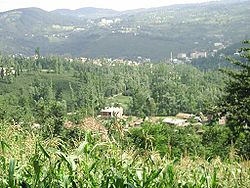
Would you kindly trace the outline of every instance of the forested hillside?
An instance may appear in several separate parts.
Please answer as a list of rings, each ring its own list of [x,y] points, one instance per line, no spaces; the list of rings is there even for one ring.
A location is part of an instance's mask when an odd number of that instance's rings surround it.
[[[75,10],[59,10],[48,12],[35,8],[19,9],[0,13],[0,51],[9,54],[13,54],[20,53],[26,55],[32,55],[34,48],[40,47],[42,56],[52,54],[61,55],[84,56],[93,58],[98,57],[127,58],[134,59],[139,56],[156,60],[160,60],[166,58],[170,58],[170,51],[175,54],[182,53],[190,53],[196,51],[204,51],[209,52],[214,50],[214,43],[222,43],[225,47],[245,39],[249,36],[250,1],[236,1],[228,2],[222,1],[200,4],[184,5],[164,7],[131,11],[119,12],[104,9],[86,8]]]
[[[250,0],[222,0],[205,3],[177,5],[146,9],[130,10],[121,12],[112,10],[88,7],[74,10],[60,9],[49,12],[38,8],[23,8],[0,13],[0,188],[34,188],[38,187],[65,188],[201,188],[248,188],[250,184],[250,44],[249,36],[250,26]]]
[[[201,71],[191,65],[179,64],[141,64],[128,61],[117,62],[106,59],[99,60],[87,59],[69,59],[57,56],[42,57],[37,49],[34,57],[30,58],[1,56],[0,105],[0,139],[1,143],[0,154],[0,183],[1,187],[138,187],[247,187],[249,183],[249,121],[247,111],[248,94],[241,95],[243,91],[249,92],[249,54],[247,49],[243,49],[242,58],[248,58],[247,62],[231,61],[242,68],[229,71],[228,76],[218,71]],[[163,123],[159,117],[174,115],[179,112],[187,112],[197,114],[227,115],[229,122],[225,125],[219,125],[215,119],[202,125],[193,118],[187,127],[176,126]],[[127,119],[97,117],[102,107],[113,106],[124,106]],[[130,121],[136,117],[144,117],[144,121],[137,127],[130,127]],[[235,101],[230,98],[234,92],[229,89],[241,88],[235,95]],[[241,109],[241,102],[245,102],[245,107]],[[148,121],[145,116],[152,117]],[[240,84],[236,81],[242,79]],[[157,121],[150,121],[157,118]]]
[[[88,60],[84,63],[77,59],[70,61],[64,58],[55,56],[47,57],[25,58],[21,57],[11,58],[5,56],[1,56],[2,76],[1,83],[1,96],[2,106],[8,117],[12,117],[17,121],[27,116],[33,117],[37,113],[37,108],[41,102],[49,103],[53,100],[65,105],[65,112],[71,112],[79,110],[87,111],[90,114],[98,114],[101,108],[110,105],[108,98],[117,95],[121,95],[126,96],[129,100],[126,111],[130,115],[144,116],[157,115],[174,115],[180,112],[198,113],[203,112],[211,106],[215,105],[222,94],[222,90],[224,86],[224,78],[222,74],[217,71],[209,72],[205,73],[189,65],[178,65],[162,63],[156,64],[130,64],[124,60],[123,64],[105,60]],[[10,72],[4,75],[3,68]],[[22,110],[26,108],[29,112]],[[8,114],[12,113],[13,117]],[[14,70],[14,74],[10,73]],[[2,114],[3,118],[6,114]]]

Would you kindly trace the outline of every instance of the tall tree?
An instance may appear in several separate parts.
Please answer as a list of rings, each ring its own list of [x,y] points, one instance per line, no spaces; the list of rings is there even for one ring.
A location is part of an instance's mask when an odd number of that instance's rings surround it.
[[[250,50],[249,46],[250,44],[250,40],[242,42],[247,46],[240,49],[241,57],[240,59],[236,59],[228,58],[230,62],[239,68],[236,70],[221,70],[229,76],[229,80],[225,89],[226,93],[220,105],[220,110],[223,112],[222,115],[226,115],[228,119],[228,124],[232,130],[236,133],[242,132],[248,130],[250,125]]]

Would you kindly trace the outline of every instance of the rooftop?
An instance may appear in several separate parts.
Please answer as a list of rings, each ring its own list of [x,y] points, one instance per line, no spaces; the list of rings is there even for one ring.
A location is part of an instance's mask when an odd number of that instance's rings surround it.
[[[106,108],[101,110],[101,112],[118,112],[122,110],[124,110],[120,107],[106,107]]]

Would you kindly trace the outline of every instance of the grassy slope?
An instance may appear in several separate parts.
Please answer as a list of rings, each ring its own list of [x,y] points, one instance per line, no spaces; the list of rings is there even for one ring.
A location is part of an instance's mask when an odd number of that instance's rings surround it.
[[[111,97],[108,98],[108,103],[110,104],[114,103],[112,104],[120,104],[123,108],[128,109],[131,99],[132,98],[128,96],[118,95],[117,96]]]

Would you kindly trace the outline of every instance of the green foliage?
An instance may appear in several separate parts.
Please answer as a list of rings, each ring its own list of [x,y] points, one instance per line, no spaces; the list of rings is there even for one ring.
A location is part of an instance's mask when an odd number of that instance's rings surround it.
[[[126,113],[139,116],[174,115],[178,112],[188,112],[197,114],[201,111],[205,112],[208,108],[217,104],[223,94],[223,75],[216,71],[203,72],[190,65],[154,64],[141,64],[137,66],[126,63],[122,64],[101,60],[88,60],[84,63],[77,59],[70,61],[61,57],[31,58],[15,57],[4,57],[10,67],[13,64],[20,67],[19,75],[14,79],[12,83],[0,82],[1,89],[0,102],[0,129],[1,143],[0,164],[3,170],[0,174],[0,186],[5,187],[25,186],[44,187],[96,187],[101,186],[112,187],[179,187],[217,187],[230,184],[239,186],[244,185],[247,180],[240,181],[236,178],[223,181],[219,179],[224,172],[230,177],[239,171],[228,172],[226,160],[230,151],[234,145],[237,155],[243,156],[249,153],[248,144],[249,135],[244,131],[232,146],[231,143],[231,131],[226,127],[213,126],[204,128],[191,126],[187,127],[174,127],[163,124],[144,123],[143,127],[126,131],[127,124],[126,120],[111,119],[104,122],[106,136],[104,137],[97,132],[93,135],[84,131],[81,127],[83,117],[96,116],[102,107],[115,105],[127,107]],[[209,162],[203,161],[204,168],[199,165],[192,171],[188,171],[191,167],[180,168],[181,162],[190,157],[194,159],[198,157],[207,158],[214,158],[218,156],[225,160],[222,172],[217,171],[216,163],[210,167]],[[73,122],[72,128],[64,126],[66,119]],[[196,160],[191,162],[195,166]],[[248,173],[243,177],[247,179]]]
[[[233,136],[232,133],[228,127],[222,126],[216,125],[218,126],[212,126],[206,127],[205,131],[202,136],[202,144],[205,148],[205,150],[204,150],[206,158],[220,156],[225,159],[229,157],[230,150]]]
[[[14,58],[2,56],[8,62],[16,64],[21,70],[18,77],[12,83],[0,82],[1,89],[0,104],[1,108],[6,108],[1,112],[2,119],[21,121],[24,119],[31,119],[37,115],[36,106],[40,112],[38,101],[43,100],[45,107],[45,113],[50,107],[46,106],[51,101],[65,102],[67,112],[73,113],[78,112],[85,112],[81,114],[96,116],[102,107],[115,105],[125,107],[125,113],[143,117],[155,115],[174,115],[179,112],[183,112],[198,113],[205,110],[209,107],[215,105],[222,95],[221,90],[223,88],[222,75],[217,72],[209,72],[205,73],[189,65],[170,65],[161,63],[153,65],[147,64],[142,64],[138,66],[129,65],[128,63],[118,64],[104,60],[98,60],[99,64],[94,63],[90,60],[83,64],[76,59],[69,61],[61,57],[57,57],[53,56],[44,58],[39,56],[39,59],[19,57]],[[41,69],[34,68],[38,61],[41,66]],[[60,71],[55,70],[60,63]],[[41,115],[39,122],[46,116]],[[16,117],[9,118],[11,115]]]
[[[228,124],[233,131],[236,135],[243,131],[249,131],[250,121],[250,93],[250,48],[246,47],[240,50],[242,59],[238,60],[229,58],[229,60],[232,64],[237,66],[240,69],[236,70],[223,70],[223,72],[227,74],[230,78],[227,84],[225,89],[226,93],[221,102],[219,111],[222,111],[222,115],[226,115],[228,119]],[[244,44],[250,45],[250,41],[245,41]]]
[[[235,142],[235,148],[237,148],[237,152],[240,153],[238,154],[246,158],[247,159],[249,159],[250,153],[250,144],[249,139],[250,141],[250,135],[249,131],[244,131],[246,132],[241,132],[237,138]]]
[[[136,150],[129,147],[123,148],[119,143],[107,140],[102,142],[95,134],[89,133],[83,134],[81,138],[73,145],[69,145],[58,138],[49,139],[45,140],[38,136],[20,129],[16,130],[5,124],[0,125],[0,136],[4,143],[10,143],[4,153],[0,152],[0,186],[3,187],[139,187],[219,187],[247,187],[249,184],[249,165],[247,161],[231,162],[223,162],[218,159],[207,161],[200,158],[191,159],[187,157],[177,160],[171,160],[166,157],[160,158],[157,152],[153,150],[142,155]]]
[[[223,1],[199,5],[187,5],[167,7],[162,7],[158,9],[148,10],[139,10],[121,13],[119,12],[112,13],[113,17],[121,18],[121,22],[114,23],[104,28],[99,23],[101,19],[92,19],[91,25],[85,17],[87,13],[77,9],[75,13],[70,12],[63,15],[57,12],[48,12],[35,8],[22,9],[18,12],[14,10],[13,11],[0,13],[1,18],[0,23],[1,27],[0,34],[0,50],[5,53],[12,54],[21,53],[27,55],[34,55],[34,47],[39,46],[41,55],[55,54],[92,57],[121,57],[136,58],[139,56],[144,57],[148,57],[155,60],[163,59],[170,56],[171,50],[175,54],[183,52],[189,53],[198,49],[214,49],[213,43],[222,41],[226,43],[230,41],[237,42],[249,33],[250,26],[249,21],[249,1],[234,2]],[[107,14],[102,10],[95,12],[91,11],[94,17]],[[121,33],[131,31],[131,33]]]
[[[175,158],[175,157],[179,158],[185,155],[193,156],[202,155],[205,149],[202,143],[202,137],[195,132],[196,129],[192,127],[184,128],[176,127],[172,127],[168,125],[162,124],[154,124],[147,123],[143,124],[142,128],[135,128],[130,131],[129,137],[131,137],[132,141],[136,146],[146,150],[150,150],[154,149],[158,151],[162,156],[167,155],[171,158]]]
[[[207,159],[211,158],[215,158],[219,156],[223,159],[228,159],[232,153],[232,149],[236,150],[235,154],[239,156],[246,156],[249,152],[248,146],[249,134],[243,132],[236,142],[236,144],[233,144],[233,133],[228,127],[219,125],[200,127],[194,126],[182,127],[178,127],[164,124],[160,124],[144,123],[142,127],[130,129],[128,134],[129,140],[129,144],[133,144],[143,152],[152,150],[156,150],[163,156],[167,155],[171,159],[184,157],[187,156],[191,157],[198,156],[203,157]]]
[[[47,136],[54,135],[60,135],[60,134],[62,130],[65,119],[66,113],[66,104],[63,102],[55,101],[51,101],[47,102],[43,99],[41,99],[37,102],[36,107],[36,115],[35,115],[37,123],[41,124],[44,130],[44,134]]]

